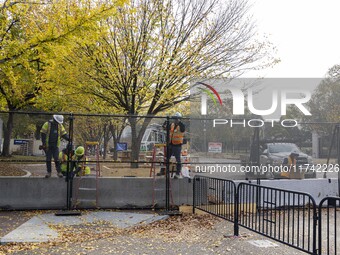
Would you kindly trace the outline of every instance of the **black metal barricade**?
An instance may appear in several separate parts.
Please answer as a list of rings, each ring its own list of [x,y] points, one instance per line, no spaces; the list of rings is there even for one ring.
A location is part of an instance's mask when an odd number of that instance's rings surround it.
[[[286,190],[246,183],[240,183],[237,188],[233,181],[203,176],[195,176],[194,181],[193,206],[193,210],[198,209],[206,212],[234,223],[234,235],[239,235],[239,226],[241,226],[272,239],[310,254],[317,254],[318,250],[317,243],[317,228],[318,220],[317,207],[314,199],[307,193]]]
[[[237,190],[239,209],[239,225],[280,242],[311,254],[316,254],[317,249],[316,244],[316,239],[317,233],[316,229],[317,221],[317,213],[315,200],[309,194],[305,193],[280,189],[245,183],[240,183]]]
[[[236,184],[232,181],[224,179],[213,178],[209,177],[196,175],[194,179],[193,204],[193,210],[198,209],[204,211],[221,218],[233,222],[237,222],[237,207],[236,188]],[[236,223],[234,230],[234,235],[238,235],[238,227]]]
[[[322,199],[319,205],[319,233],[318,240],[319,250],[319,254],[339,254],[340,250],[340,227],[339,223],[340,211],[340,197],[327,197]]]

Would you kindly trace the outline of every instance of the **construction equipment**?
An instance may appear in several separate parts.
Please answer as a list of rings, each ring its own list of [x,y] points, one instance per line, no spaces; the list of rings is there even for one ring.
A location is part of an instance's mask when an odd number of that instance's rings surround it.
[[[99,142],[93,142],[87,141],[85,144],[85,158],[86,156],[84,167],[81,172],[77,178],[75,178],[76,184],[76,193],[74,199],[74,203],[73,203],[75,207],[93,207],[98,208],[98,179],[100,176],[99,151]],[[94,157],[89,155],[89,150],[92,146],[94,150]],[[85,168],[87,167],[91,169],[89,174],[85,174]]]

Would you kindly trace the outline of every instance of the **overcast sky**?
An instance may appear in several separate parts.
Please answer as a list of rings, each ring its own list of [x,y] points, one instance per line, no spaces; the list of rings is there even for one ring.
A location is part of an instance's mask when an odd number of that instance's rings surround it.
[[[264,33],[268,35],[270,41],[277,47],[277,55],[282,61],[272,68],[260,71],[253,71],[248,73],[243,77],[267,77],[290,78],[300,77],[303,78],[323,78],[327,72],[329,68],[336,64],[340,64],[340,0],[335,0],[251,0],[253,4],[251,11],[256,21],[259,33]]]

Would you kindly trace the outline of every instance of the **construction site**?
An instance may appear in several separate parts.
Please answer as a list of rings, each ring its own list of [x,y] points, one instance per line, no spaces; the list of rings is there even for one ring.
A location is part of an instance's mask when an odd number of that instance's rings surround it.
[[[326,147],[323,139],[311,134],[309,141],[268,138],[265,134],[269,131],[260,127],[249,127],[232,131],[223,129],[208,133],[207,128],[213,119],[181,118],[186,127],[185,140],[181,146],[181,169],[180,176],[176,178],[178,163],[174,156],[168,157],[170,131],[169,127],[173,121],[172,116],[161,117],[153,123],[146,126],[136,154],[130,129],[123,125],[118,133],[120,116],[87,116],[72,114],[64,114],[68,141],[61,141],[60,153],[67,153],[64,162],[66,171],[61,177],[53,160],[51,176],[46,175],[45,151],[41,147],[41,141],[32,133],[30,137],[12,139],[11,149],[14,156],[2,159],[2,169],[0,203],[1,211],[24,210],[53,210],[53,217],[62,217],[87,215],[83,220],[92,225],[93,217],[109,222],[112,217],[135,219],[139,222],[148,221],[150,215],[110,215],[105,210],[151,210],[152,214],[172,216],[201,212],[232,223],[233,236],[239,236],[239,227],[244,228],[304,252],[316,254],[319,236],[324,235],[324,226],[318,233],[316,227],[323,222],[321,210],[326,206],[331,213],[332,220],[336,220],[338,212],[339,177],[338,164],[340,138],[338,125],[332,125],[330,142]],[[100,139],[93,139],[96,132],[102,131],[103,124],[108,117],[115,126],[111,126],[116,133],[110,135],[103,133]],[[295,171],[284,175],[285,162],[293,150],[297,154]],[[49,225],[59,224],[49,214],[34,220]],[[8,243],[21,233],[20,227],[17,231],[3,237],[2,242]],[[76,173],[72,169],[80,163],[73,158],[78,152],[81,147],[82,165]],[[329,239],[337,240],[336,229],[326,233]],[[282,213],[289,215],[289,225],[282,225]],[[105,214],[95,216],[83,210],[99,210]],[[29,121],[41,120],[41,116],[32,113]],[[311,231],[299,230],[301,224],[306,224]],[[149,220],[163,221],[168,218],[157,217]],[[95,130],[93,123],[102,123]],[[43,232],[51,236],[59,235],[55,233]],[[30,240],[36,237],[23,235]],[[289,232],[293,239],[286,239]],[[332,226],[328,223],[325,227]]]

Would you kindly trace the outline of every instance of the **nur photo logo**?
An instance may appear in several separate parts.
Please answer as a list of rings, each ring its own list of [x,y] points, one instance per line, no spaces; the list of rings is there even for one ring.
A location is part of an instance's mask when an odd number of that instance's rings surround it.
[[[245,115],[245,104],[247,104],[249,110],[252,114],[264,116],[272,114],[279,109],[282,116],[287,114],[287,106],[291,105],[295,105],[305,116],[310,116],[311,114],[304,104],[308,102],[311,98],[311,94],[309,91],[300,89],[289,89],[273,90],[271,98],[265,98],[266,102],[271,101],[271,105],[269,109],[258,109],[254,106],[254,102],[253,98],[254,96],[253,89],[250,88],[246,90],[246,94],[241,89],[233,86],[225,86],[224,92],[219,92],[211,85],[206,83],[200,82],[196,83],[203,86],[206,88],[197,88],[204,93],[201,93],[201,115],[207,115],[208,105],[208,99],[207,94],[214,103],[216,107],[217,106],[215,96],[218,100],[220,105],[224,104],[223,103],[222,98],[226,97],[227,95],[226,91],[229,91],[231,94],[233,102],[233,115]],[[298,95],[302,98],[294,98],[294,95]],[[245,102],[245,94],[247,95],[247,99]],[[280,98],[280,104],[278,103]]]

